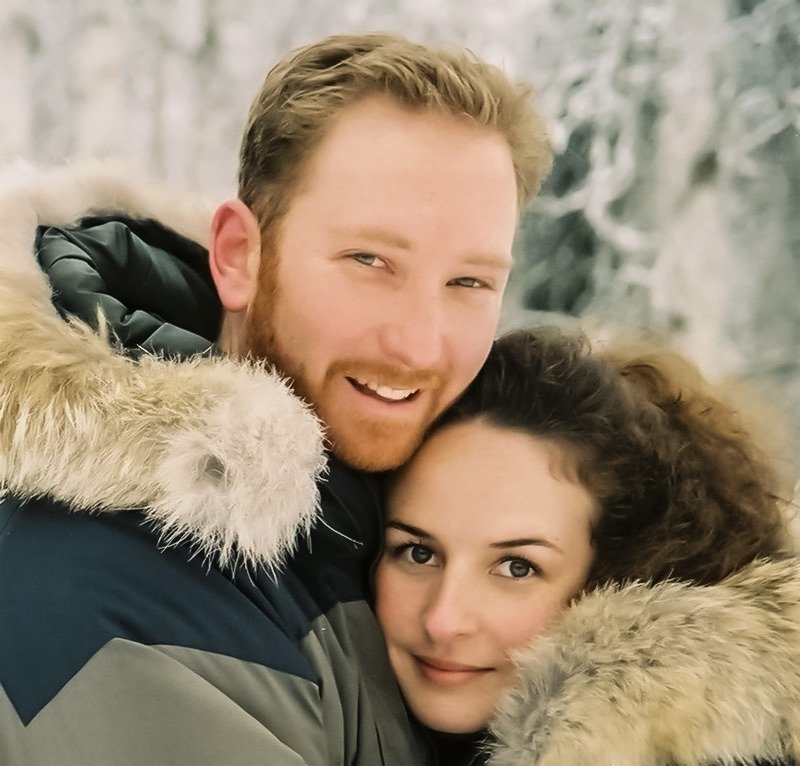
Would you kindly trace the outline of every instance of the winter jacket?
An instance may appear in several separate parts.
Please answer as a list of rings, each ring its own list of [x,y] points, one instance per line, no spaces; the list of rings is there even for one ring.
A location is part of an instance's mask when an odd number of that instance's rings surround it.
[[[320,424],[277,375],[260,365],[231,361],[213,353],[220,312],[202,248],[210,218],[206,207],[151,188],[144,193],[105,166],[17,176],[0,183],[0,492],[0,683],[0,762],[5,766],[156,766],[289,764],[425,764],[428,752],[408,719],[388,664],[381,634],[366,602],[367,574],[381,538],[381,497],[377,480],[324,457]]]

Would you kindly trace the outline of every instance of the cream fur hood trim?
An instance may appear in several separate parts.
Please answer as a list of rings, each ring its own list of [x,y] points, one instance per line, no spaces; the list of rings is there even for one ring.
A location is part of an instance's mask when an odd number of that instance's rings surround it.
[[[275,566],[293,546],[298,531],[309,530],[319,500],[315,480],[324,467],[322,429],[315,417],[278,376],[261,366],[211,357],[176,363],[150,357],[134,362],[114,352],[104,339],[79,322],[64,323],[50,302],[51,287],[33,255],[34,231],[39,224],[66,225],[90,213],[120,213],[131,217],[154,218],[183,235],[206,245],[212,208],[158,188],[132,183],[130,170],[99,164],[43,172],[17,167],[0,176],[0,489],[26,497],[47,495],[75,509],[106,510],[142,507],[160,530],[166,543],[184,540],[196,543],[202,552],[224,564],[238,561]]]
[[[518,656],[520,682],[505,700],[492,728],[498,741],[491,766],[667,766],[702,766],[751,762],[755,758],[800,757],[800,563],[794,561],[756,562],[716,586],[696,587],[675,583],[599,589],[570,608],[555,632]]]

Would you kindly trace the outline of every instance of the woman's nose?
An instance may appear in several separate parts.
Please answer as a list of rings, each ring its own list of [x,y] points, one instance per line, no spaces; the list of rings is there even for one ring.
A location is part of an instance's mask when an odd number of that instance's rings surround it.
[[[471,635],[477,631],[479,622],[477,616],[475,601],[470,595],[468,584],[454,577],[443,580],[431,599],[423,616],[423,625],[431,640],[442,644],[462,636]]]

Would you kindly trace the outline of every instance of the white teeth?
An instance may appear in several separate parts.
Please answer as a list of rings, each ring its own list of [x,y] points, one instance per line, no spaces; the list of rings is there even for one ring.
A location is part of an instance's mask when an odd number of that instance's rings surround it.
[[[362,379],[355,377],[356,382],[368,388],[379,396],[392,401],[400,401],[409,397],[415,393],[419,389],[411,390],[394,389],[390,387],[381,385]]]
[[[409,397],[414,391],[394,389],[385,386],[381,386],[373,390],[380,396],[394,401],[398,401]]]

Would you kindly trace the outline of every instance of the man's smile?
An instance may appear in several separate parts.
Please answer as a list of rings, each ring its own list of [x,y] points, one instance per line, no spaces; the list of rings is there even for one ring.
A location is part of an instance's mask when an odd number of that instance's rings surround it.
[[[420,389],[407,389],[395,388],[359,377],[347,377],[348,381],[361,392],[383,401],[396,402],[407,401],[414,397],[419,393]]]

